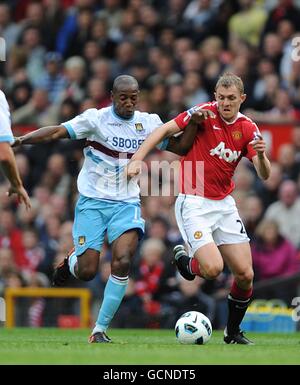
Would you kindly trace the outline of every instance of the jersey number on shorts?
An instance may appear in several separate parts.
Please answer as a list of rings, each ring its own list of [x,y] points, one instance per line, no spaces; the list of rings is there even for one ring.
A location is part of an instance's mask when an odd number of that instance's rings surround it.
[[[245,234],[245,231],[244,226],[241,220],[239,219],[235,221],[239,223],[240,223],[241,227],[240,232],[241,234]]]

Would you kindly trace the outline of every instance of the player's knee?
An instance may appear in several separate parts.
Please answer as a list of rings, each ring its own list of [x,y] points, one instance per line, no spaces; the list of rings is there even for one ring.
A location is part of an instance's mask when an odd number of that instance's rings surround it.
[[[131,260],[131,256],[129,252],[124,252],[123,254],[118,257],[113,259],[112,264],[112,273],[114,274],[124,276],[122,275],[127,275],[129,272]]]
[[[242,285],[247,287],[251,285],[253,281],[254,275],[253,269],[251,268],[249,268],[239,273],[235,276],[236,281]]]
[[[219,275],[223,270],[223,266],[220,262],[219,264],[213,264],[205,266],[201,271],[203,274],[204,278],[212,280],[213,279],[217,278]]]
[[[85,281],[89,281],[93,279],[95,277],[97,272],[93,267],[87,267],[89,266],[82,268],[78,269],[78,270],[77,274],[79,279]]]

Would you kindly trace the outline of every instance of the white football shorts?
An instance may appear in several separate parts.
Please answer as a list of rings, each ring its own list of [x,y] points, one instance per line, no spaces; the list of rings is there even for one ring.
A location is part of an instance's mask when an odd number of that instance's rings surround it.
[[[188,246],[190,256],[192,257],[199,248],[209,243],[214,242],[217,246],[225,244],[235,244],[249,242],[246,231],[237,209],[235,201],[230,195],[221,200],[213,200],[199,196],[179,194],[175,204],[175,213],[178,227],[184,240]]]

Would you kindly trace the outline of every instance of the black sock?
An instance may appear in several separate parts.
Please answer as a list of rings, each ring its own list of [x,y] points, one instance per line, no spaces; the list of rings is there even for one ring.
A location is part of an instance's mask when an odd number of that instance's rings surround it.
[[[191,259],[187,253],[184,249],[180,249],[175,253],[174,257],[177,259],[181,258],[180,259],[181,265],[183,266],[188,273],[193,274],[191,271],[191,265],[190,267]]]
[[[231,294],[229,294],[227,300],[228,298],[228,306],[229,312],[227,326],[227,331],[228,335],[232,335],[237,333],[239,330],[240,324],[242,321],[249,305],[251,298],[244,300],[234,298]]]

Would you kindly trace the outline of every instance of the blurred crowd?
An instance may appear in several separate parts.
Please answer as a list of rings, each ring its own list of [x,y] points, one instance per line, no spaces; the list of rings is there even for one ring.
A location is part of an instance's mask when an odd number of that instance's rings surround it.
[[[258,180],[251,164],[245,159],[236,170],[234,198],[251,239],[256,281],[289,276],[300,271],[300,195],[300,61],[295,60],[295,38],[300,37],[300,2],[289,0],[168,0],[164,1],[154,0],[11,0],[0,2],[0,33],[6,43],[6,60],[0,66],[0,85],[9,100],[13,128],[15,135],[47,125],[55,125],[70,119],[88,108],[101,108],[110,105],[110,92],[113,80],[119,74],[129,74],[137,78],[141,87],[139,110],[157,113],[164,122],[196,104],[213,99],[214,85],[220,74],[227,69],[242,77],[247,95],[242,111],[257,122],[288,123],[293,125],[292,142],[280,146],[277,159],[272,159],[272,173],[267,181]],[[7,186],[5,180],[0,179],[0,297],[6,287],[49,287],[54,264],[66,256],[72,247],[72,223],[77,192],[76,179],[81,165],[83,142],[64,140],[46,145],[24,147],[16,150],[16,159],[24,184],[32,199],[32,211],[27,211],[6,196]],[[173,246],[182,242],[174,216],[175,195],[142,197],[143,215],[146,221],[146,235],[139,248],[132,271],[132,276],[125,299],[113,323],[120,327],[172,327],[180,314],[187,310],[198,310],[207,314],[216,327],[223,327],[226,316],[226,296],[231,285],[231,276],[226,269],[217,280],[208,282],[198,279],[192,283],[182,280],[171,263]],[[71,286],[83,286],[91,289],[97,311],[104,286],[110,272],[110,247],[106,243],[102,252],[99,275],[89,283],[70,282]],[[29,309],[25,324],[36,327],[45,324],[43,316],[48,302],[39,298],[26,304]],[[175,154],[155,151],[149,155],[148,160],[165,160],[171,162],[179,158]],[[294,287],[291,293],[268,293],[285,298],[288,305],[295,292]]]

